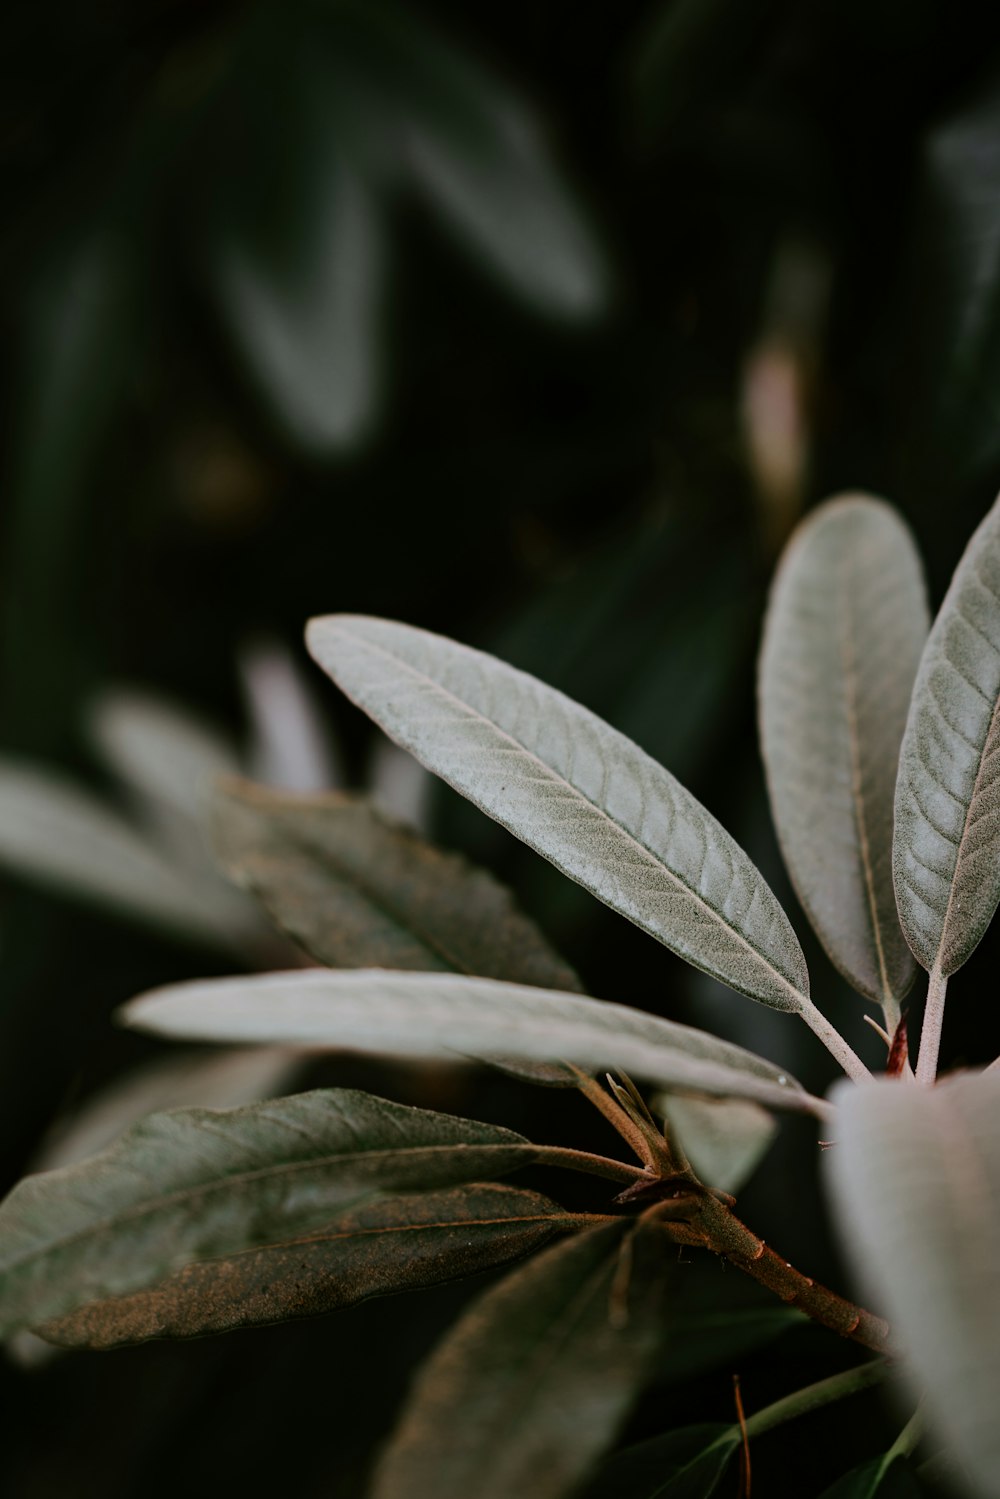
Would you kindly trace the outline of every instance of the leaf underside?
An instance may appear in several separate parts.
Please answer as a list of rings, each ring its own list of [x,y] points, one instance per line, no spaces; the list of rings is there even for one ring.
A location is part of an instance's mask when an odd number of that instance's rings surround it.
[[[896,1007],[914,980],[916,968],[899,923],[892,880],[893,798],[900,749],[912,688],[929,623],[919,558],[910,532],[897,514],[881,501],[858,495],[839,498],[820,508],[795,532],[772,586],[760,663],[759,694],[761,738],[771,804],[782,852],[799,897],[831,960],[861,995]]]
[[[958,1074],[929,1089],[884,1079],[835,1090],[837,1146],[823,1157],[841,1231],[858,1277],[895,1331],[915,1397],[925,1390],[929,1422],[961,1457],[986,1494],[994,1494],[1000,1465],[1000,1428],[995,1417],[1000,1401],[1000,1136],[995,1125],[1000,1111],[1000,1073]]]
[[[581,996],[453,974],[406,973],[382,970],[321,971],[313,970],[188,983],[155,990],[130,1002],[118,1015],[127,1025],[176,1038],[286,1044],[305,1047],[342,1048],[430,1059],[509,1058],[511,1053],[538,1062],[567,1061],[585,1068],[620,1068],[665,1087],[748,1098],[779,1108],[809,1111],[815,1102],[795,1081],[771,1063],[707,1033],[622,1006]]]
[[[986,930],[1000,900],[1000,562],[1000,501],[996,502],[968,544],[934,624],[920,664],[902,746],[895,802],[894,879],[901,922],[911,949],[924,967],[949,976],[967,960]]]
[[[213,831],[220,858],[232,876],[260,899],[272,917],[319,962],[332,967],[375,967],[462,972],[558,989],[579,990],[580,982],[499,882],[458,855],[439,850],[388,818],[362,797],[338,794],[298,798],[244,782],[226,782],[215,800]]]
[[[662,1334],[662,1302],[670,1263],[669,1242],[660,1227],[619,1222],[586,1231],[541,1253],[474,1302],[424,1365],[376,1475],[372,1499],[400,1499],[425,1492],[439,1499],[508,1499],[511,1494],[530,1493],[533,1499],[553,1499],[570,1491],[613,1437],[648,1372]]]
[[[151,1116],[129,1129],[113,1147],[76,1165],[25,1178],[0,1205],[0,1336],[58,1317],[92,1300],[145,1288],[194,1260],[225,1255],[324,1227],[335,1215],[377,1193],[449,1186],[508,1172],[537,1158],[535,1149],[512,1131],[399,1105],[349,1090],[318,1091],[229,1110],[189,1109]]]
[[[36,1329],[43,1338],[62,1346],[101,1349],[161,1338],[188,1338],[330,1312],[372,1297],[427,1287],[518,1258],[545,1243],[552,1235],[592,1221],[569,1213],[537,1193],[491,1184],[479,1185],[374,1200],[341,1215],[320,1231],[227,1258],[193,1263],[152,1288],[91,1304]]]
[[[388,621],[354,616],[333,616],[310,621],[306,640],[315,659],[359,706],[426,766],[604,902],[694,964],[735,989],[776,1008],[799,1012],[809,1007],[807,971],[799,944],[780,905],[753,864],[713,817],[666,771],[623,735],[561,693],[487,655],[426,632]]]

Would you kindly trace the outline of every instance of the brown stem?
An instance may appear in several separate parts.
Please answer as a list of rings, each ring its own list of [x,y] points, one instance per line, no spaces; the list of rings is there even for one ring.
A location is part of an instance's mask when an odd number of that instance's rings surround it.
[[[815,1321],[877,1353],[888,1351],[889,1328],[887,1322],[826,1288],[794,1268],[747,1228],[722,1201],[695,1182],[690,1196],[681,1195],[650,1210],[674,1236],[686,1243],[698,1243],[725,1258],[768,1288],[788,1304],[797,1306]]]

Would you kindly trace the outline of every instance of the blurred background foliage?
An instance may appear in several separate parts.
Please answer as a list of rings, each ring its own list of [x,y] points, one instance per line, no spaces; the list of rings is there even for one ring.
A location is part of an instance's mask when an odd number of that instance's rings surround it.
[[[344,609],[397,616],[501,653],[598,710],[681,776],[742,840],[786,899],[764,802],[753,727],[753,664],[767,579],[782,541],[805,507],[841,488],[881,492],[903,509],[924,547],[933,602],[1000,482],[1000,27],[989,9],[938,0],[632,0],[616,6],[336,0],[11,2],[5,10],[0,125],[4,452],[0,675],[7,800],[0,799],[0,1117],[4,1184],[31,1162],[53,1123],[157,1049],[110,1027],[113,1006],[156,982],[282,960],[257,918],[208,867],[193,802],[162,817],[174,745],[293,787],[369,781],[374,751],[370,728],[311,671],[298,644],[307,615]],[[354,1496],[414,1360],[469,1291],[463,1286],[223,1341],[0,1368],[0,1490],[18,1497],[258,1492]],[[693,1021],[769,1053],[821,1088],[827,1063],[806,1031],[693,975],[467,808],[381,765],[375,784],[508,879],[597,993]],[[676,1368],[637,1413],[633,1436],[690,1420],[731,1419],[731,1371],[755,1406],[847,1358],[827,1337],[796,1327],[772,1350],[723,1349],[714,1368]],[[500,1120],[556,1140],[599,1129],[567,1095],[539,1094],[498,1076],[426,1077],[334,1059],[310,1076]],[[839,1278],[811,1173],[814,1141],[793,1122],[746,1194],[746,1216],[812,1273]],[[782,1492],[813,1493],[892,1432],[878,1413],[760,1446]],[[996,937],[984,942],[956,991],[945,1048],[955,1062],[1000,1051],[1000,1022],[972,1002],[997,962]],[[868,1048],[859,1008],[808,944],[819,1002]],[[84,820],[82,870],[63,821],[38,843],[53,806]],[[684,1272],[685,1297],[721,1293],[715,1266]]]

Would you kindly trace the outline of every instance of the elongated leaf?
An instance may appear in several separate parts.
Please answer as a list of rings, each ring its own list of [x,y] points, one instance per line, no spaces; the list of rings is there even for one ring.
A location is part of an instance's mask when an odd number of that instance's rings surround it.
[[[823,1492],[821,1499],[918,1499],[926,1492],[905,1458],[887,1454],[861,1465],[845,1475]]]
[[[909,945],[923,967],[949,976],[967,960],[986,930],[1000,899],[1000,580],[1000,500],[977,529],[965,552],[934,624],[920,664],[902,746],[895,802],[894,879],[901,922]]]
[[[335,967],[375,967],[466,972],[553,988],[580,989],[579,981],[499,882],[458,855],[440,851],[384,816],[363,798],[341,794],[296,799],[244,783],[229,783],[221,789],[216,801],[215,832],[219,855],[233,877],[256,894],[280,925],[322,963]]]
[[[772,809],[784,857],[800,899],[832,961],[859,992],[896,1010],[917,971],[899,924],[892,881],[893,798],[900,747],[913,683],[929,624],[919,559],[910,532],[885,503],[861,495],[842,497],[822,507],[798,529],[784,556],[772,589],[765,628],[759,683],[761,737]]]
[[[679,1429],[628,1448],[605,1463],[582,1493],[581,1499],[709,1499],[716,1491],[727,1466],[740,1445],[739,1427],[714,1423]]]
[[[339,7],[361,30],[368,54],[367,82],[380,94],[381,114],[395,126],[397,153],[409,169],[409,177],[476,255],[511,291],[550,316],[584,320],[602,311],[608,297],[608,268],[600,246],[556,164],[534,117],[521,99],[487,67],[455,47],[409,7],[362,3]]]
[[[73,1164],[106,1148],[131,1125],[150,1113],[184,1107],[230,1108],[283,1093],[304,1062],[303,1055],[289,1048],[251,1048],[205,1052],[175,1051],[137,1067],[87,1099],[68,1125],[54,1130],[31,1164],[35,1173]]]
[[[212,167],[200,218],[206,226],[205,262],[233,340],[263,398],[288,436],[307,452],[324,454],[358,443],[370,433],[380,396],[382,342],[379,325],[384,275],[383,209],[358,157],[336,72],[305,16],[292,28],[267,9],[256,13],[213,114],[205,154]]]
[[[372,1499],[397,1499],[425,1493],[440,1499],[505,1499],[530,1492],[532,1499],[553,1499],[570,1491],[614,1435],[644,1379],[661,1336],[661,1307],[669,1262],[669,1241],[661,1228],[617,1222],[586,1232],[547,1250],[477,1300],[446,1337],[418,1376],[411,1398],[377,1472]]]
[[[292,653],[277,641],[256,640],[238,653],[237,664],[250,722],[249,773],[256,781],[291,792],[308,794],[339,785],[345,779],[339,747],[326,726],[313,695],[313,683],[305,681],[304,670]]]
[[[249,928],[241,899],[212,880],[196,882],[181,873],[122,817],[68,780],[26,764],[6,760],[0,764],[0,863],[13,870],[82,898],[110,906],[144,922],[226,946]]]
[[[889,1319],[916,1394],[925,1388],[929,1421],[964,1460],[983,1495],[995,1495],[1000,1456],[1000,1268],[1000,1073],[955,1075],[930,1089],[889,1079],[836,1090],[836,1146],[823,1156],[840,1230],[859,1279]]]
[[[797,1083],[768,1062],[704,1032],[621,1006],[585,997],[451,974],[396,973],[380,969],[338,972],[294,972],[180,984],[153,991],[130,1002],[119,1014],[125,1024],[173,1037],[353,1049],[427,1058],[517,1055],[544,1062],[568,1060],[584,1067],[619,1067],[667,1087],[752,1098],[779,1107],[809,1111],[818,1104]]]
[[[589,1217],[570,1214],[538,1193],[489,1184],[373,1200],[347,1212],[317,1232],[224,1259],[214,1259],[192,1264],[150,1289],[95,1303],[40,1327],[41,1336],[64,1347],[107,1348],[159,1338],[187,1338],[329,1312],[371,1297],[430,1286],[515,1259],[544,1244],[554,1233],[590,1224]]]
[[[344,691],[417,758],[572,878],[676,952],[739,991],[780,1009],[802,1012],[810,1008],[805,960],[786,916],[756,868],[720,825],[673,777],[624,736],[558,692],[491,657],[420,630],[382,620],[333,615],[310,623],[306,638],[312,654]]]
[[[729,1193],[737,1193],[754,1171],[773,1141],[777,1129],[773,1117],[758,1104],[742,1099],[708,1099],[678,1092],[657,1097],[653,1106],[665,1115],[671,1132],[675,1133],[695,1172],[705,1184]]]
[[[534,1148],[511,1131],[402,1106],[348,1090],[323,1090],[227,1111],[194,1109],[154,1115],[134,1126],[112,1148],[82,1163],[24,1179],[0,1206],[0,1335],[67,1313],[92,1300],[144,1288],[193,1260],[228,1254],[322,1227],[332,1216],[378,1192],[445,1186],[511,1170],[536,1158]]]

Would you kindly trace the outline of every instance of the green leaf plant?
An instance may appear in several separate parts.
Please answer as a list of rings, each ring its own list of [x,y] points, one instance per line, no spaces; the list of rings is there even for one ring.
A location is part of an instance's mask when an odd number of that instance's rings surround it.
[[[197,1042],[380,1054],[453,1067],[485,1062],[533,1084],[582,1093],[615,1129],[634,1160],[532,1141],[510,1130],[333,1088],[225,1109],[181,1108],[142,1119],[101,1153],[25,1178],[0,1207],[0,1336],[28,1329],[57,1345],[96,1349],[296,1318],[522,1261],[474,1297],[422,1369],[373,1473],[373,1499],[709,1496],[739,1459],[746,1493],[750,1447],[778,1425],[892,1377],[906,1404],[894,1443],[844,1474],[817,1472],[813,1492],[866,1495],[926,1492],[914,1454],[923,1428],[978,1496],[1000,1493],[1000,1070],[971,1070],[936,1081],[946,982],[979,943],[1000,899],[1000,500],[972,539],[930,634],[920,564],[906,525],[882,500],[848,494],[819,507],[790,540],[767,609],[759,681],[761,740],[778,841],[803,909],[836,969],[882,1019],[867,1017],[885,1049],[878,1077],[815,1004],[794,927],[756,867],[704,806],[629,739],[559,692],[483,653],[399,623],[347,615],[312,620],[306,638],[316,662],[400,746],[614,910],[729,989],[805,1022],[846,1075],[821,1099],[767,1059],[675,1020],[585,995],[577,975],[494,877],[435,847],[357,795],[288,796],[229,778],[215,795],[215,842],[222,863],[320,967],[172,985],[132,1000],[121,1018],[135,1029]],[[698,1365],[669,1342],[699,1333],[671,1304],[678,1249],[720,1255],[783,1301],[749,1341],[805,1317],[876,1356],[738,1420],[677,1429],[611,1453],[635,1397],[671,1359]],[[781,1110],[820,1121],[829,1201],[863,1305],[795,1268],[736,1216],[734,1193],[767,1152]],[[600,1211],[569,1211],[544,1191],[496,1181],[526,1167],[593,1176]],[[910,1064],[906,996],[920,966],[929,984],[915,1068]]]

